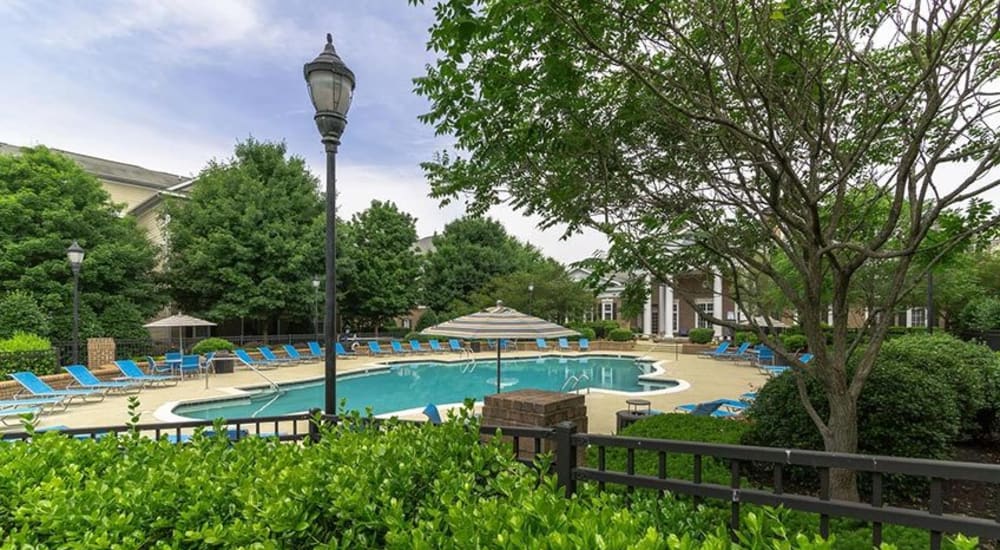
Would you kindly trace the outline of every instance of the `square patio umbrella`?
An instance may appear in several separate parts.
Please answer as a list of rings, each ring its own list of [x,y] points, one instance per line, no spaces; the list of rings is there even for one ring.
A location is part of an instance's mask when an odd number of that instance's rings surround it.
[[[178,328],[193,327],[216,326],[216,324],[209,321],[191,316],[178,313],[162,319],[145,324],[144,328]],[[184,350],[183,345],[183,329],[180,333],[180,348],[182,354]]]
[[[497,340],[497,393],[501,392],[501,339],[521,339],[554,338],[579,335],[578,332],[536,317],[525,314],[511,308],[503,306],[501,301],[496,306],[485,310],[460,317],[424,329],[421,334],[472,340]]]

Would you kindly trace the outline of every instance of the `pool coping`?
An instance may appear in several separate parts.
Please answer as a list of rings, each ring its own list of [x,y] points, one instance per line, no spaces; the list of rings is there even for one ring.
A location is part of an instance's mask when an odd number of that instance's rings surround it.
[[[673,378],[667,379],[661,377],[667,374],[666,366],[671,360],[656,360],[650,356],[625,353],[594,352],[569,354],[551,353],[513,357],[508,360],[523,359],[527,360],[547,357],[570,358],[602,357],[623,358],[631,358],[638,362],[649,362],[654,371],[637,376],[637,380],[653,383],[676,382],[675,386],[655,390],[632,392],[599,388],[586,388],[587,392],[633,397],[644,397],[677,393],[688,390],[691,386],[686,380]],[[203,420],[176,414],[172,411],[179,406],[227,401],[256,394],[258,390],[271,387],[267,384],[254,384],[237,387],[229,387],[217,388],[226,395],[222,395],[165,402],[154,410],[153,415],[157,420],[170,423]],[[365,376],[386,371],[401,365],[434,363],[448,365],[468,363],[470,359],[423,359],[410,358],[371,363],[359,369],[337,374],[337,380]],[[387,418],[414,415],[422,413],[425,407],[418,407],[377,414],[375,418]],[[279,386],[303,385],[323,381],[323,376],[279,383]],[[463,406],[464,402],[457,403],[435,404],[441,412]],[[483,406],[483,401],[475,401],[474,406],[479,407]]]

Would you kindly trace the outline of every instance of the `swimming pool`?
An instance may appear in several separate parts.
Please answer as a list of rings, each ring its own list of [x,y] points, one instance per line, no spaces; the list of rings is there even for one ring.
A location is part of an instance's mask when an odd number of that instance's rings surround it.
[[[348,409],[364,410],[370,406],[376,415],[422,407],[430,403],[441,404],[460,403],[468,397],[480,402],[484,396],[495,392],[496,382],[495,361],[482,360],[462,363],[418,362],[392,364],[363,373],[339,375],[337,385],[338,400],[345,397]],[[565,392],[567,380],[575,376],[580,382],[578,387],[621,392],[646,392],[676,388],[679,382],[667,380],[652,381],[640,378],[654,371],[652,364],[629,357],[598,356],[576,357],[549,357],[503,360],[501,386],[503,391],[531,388]],[[175,407],[171,413],[184,417],[206,419],[278,415],[299,412],[323,406],[323,384],[322,380],[285,386],[280,395],[268,389],[235,398],[184,404]]]

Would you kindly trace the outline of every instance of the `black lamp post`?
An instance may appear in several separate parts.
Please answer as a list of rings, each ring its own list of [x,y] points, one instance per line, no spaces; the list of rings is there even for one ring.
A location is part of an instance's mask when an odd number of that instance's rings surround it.
[[[529,295],[528,314],[533,316],[533,298],[534,286],[533,282],[528,284]]]
[[[317,275],[312,280],[312,286],[314,290],[313,297],[313,319],[314,337],[318,339],[319,338],[318,311],[318,293],[320,281]]]
[[[79,364],[79,273],[84,259],[85,253],[84,249],[74,240],[67,250],[67,256],[73,275],[73,316],[72,339],[73,343],[72,352],[72,364]]]
[[[336,324],[336,264],[335,260],[336,214],[335,157],[347,121],[346,116],[350,106],[355,85],[355,77],[334,50],[331,34],[327,34],[327,42],[323,51],[311,62],[304,65],[304,75],[316,113],[314,118],[326,151],[327,163],[326,190],[325,294],[324,338],[325,360],[325,413],[336,414],[336,353],[334,347]]]

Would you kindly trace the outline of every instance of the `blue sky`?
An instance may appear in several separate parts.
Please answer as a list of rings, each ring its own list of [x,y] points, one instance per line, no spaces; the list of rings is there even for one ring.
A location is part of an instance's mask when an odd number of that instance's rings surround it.
[[[418,218],[418,233],[426,236],[462,214],[461,204],[441,209],[430,197],[418,164],[449,143],[415,119],[428,108],[425,100],[412,94],[412,81],[434,57],[423,47],[433,18],[430,6],[412,7],[404,0],[253,1],[249,0],[105,1],[95,2],[0,0],[0,74],[4,75],[0,106],[0,141],[21,145],[39,144],[109,158],[184,175],[195,175],[208,159],[229,157],[235,141],[251,135],[259,139],[285,140],[291,153],[305,157],[317,175],[324,162],[302,74],[302,65],[322,50],[326,32],[332,32],[339,54],[357,75],[357,90],[338,159],[338,187],[343,211],[349,214],[362,209],[373,199],[392,200]],[[561,242],[559,230],[538,231],[535,219],[526,218],[504,207],[491,212],[514,234],[564,262],[580,260],[607,245],[602,237],[592,232]]]

